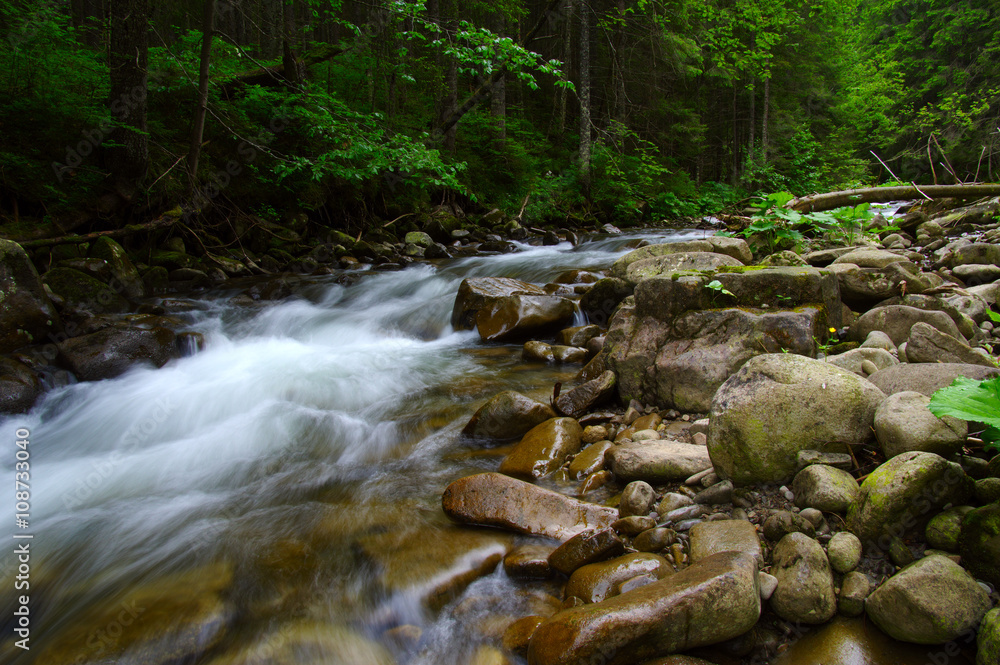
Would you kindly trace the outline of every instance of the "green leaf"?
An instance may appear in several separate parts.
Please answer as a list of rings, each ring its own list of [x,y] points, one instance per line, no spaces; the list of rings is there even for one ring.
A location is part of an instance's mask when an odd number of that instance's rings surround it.
[[[959,376],[951,385],[934,392],[928,409],[936,416],[946,415],[969,421],[981,423],[994,428],[1000,428],[1000,377],[979,381]]]

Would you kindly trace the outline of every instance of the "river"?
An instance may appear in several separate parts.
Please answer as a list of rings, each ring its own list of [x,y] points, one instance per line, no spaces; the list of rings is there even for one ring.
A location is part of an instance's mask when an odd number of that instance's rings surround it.
[[[454,295],[464,276],[508,276],[542,284],[569,269],[605,269],[637,238],[687,239],[705,234],[690,231],[589,238],[577,246],[528,247],[514,254],[415,264],[399,272],[366,272],[356,281],[336,275],[295,280],[291,298],[252,306],[232,298],[238,292],[230,286],[171,301],[172,313],[206,338],[204,350],[157,369],[136,368],[117,379],[72,385],[51,391],[30,414],[2,420],[1,432],[29,429],[31,460],[31,651],[25,652],[4,641],[1,661],[20,663],[287,663],[291,664],[385,662],[466,663],[502,617],[529,613],[532,604],[552,602],[509,581],[499,566],[438,613],[425,604],[426,590],[469,563],[460,556],[469,543],[440,513],[440,493],[449,481],[474,471],[497,468],[498,451],[470,448],[457,434],[476,407],[499,390],[514,389],[545,400],[555,381],[569,381],[579,368],[523,365],[518,345],[483,344],[475,332],[453,332],[449,322]],[[15,558],[7,552],[3,558],[4,640],[9,636]],[[499,534],[478,534],[474,546],[499,547]],[[1,458],[6,478],[13,476],[13,447]],[[5,524],[15,524],[12,499],[0,509]]]

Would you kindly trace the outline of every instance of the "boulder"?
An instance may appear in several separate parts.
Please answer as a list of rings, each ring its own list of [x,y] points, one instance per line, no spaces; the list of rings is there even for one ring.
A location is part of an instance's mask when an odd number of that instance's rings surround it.
[[[817,464],[808,466],[796,474],[791,487],[795,497],[795,505],[801,508],[812,508],[826,512],[844,513],[852,502],[856,500],[860,491],[858,483],[850,473],[835,467]]]
[[[807,266],[810,264],[798,254],[790,250],[784,250],[769,255],[760,260],[758,264],[767,267],[802,267]]]
[[[661,483],[684,480],[694,474],[712,467],[707,447],[667,440],[659,440],[646,443],[626,443],[611,448],[606,457],[615,476],[621,483],[636,480],[644,480],[650,483]]]
[[[764,522],[762,526],[763,535],[770,541],[777,543],[790,533],[801,533],[811,538],[815,536],[816,528],[814,524],[801,514],[785,510],[776,510]]]
[[[462,434],[471,438],[503,440],[520,437],[536,426],[557,416],[550,406],[513,391],[504,391],[494,396],[478,409],[463,429]]]
[[[72,311],[93,314],[122,313],[127,312],[130,308],[128,301],[103,282],[80,271],[69,268],[53,268],[45,273],[41,279],[52,292],[66,303],[66,308]]]
[[[870,440],[875,411],[885,396],[879,389],[861,377],[823,362],[791,354],[767,354],[751,359],[719,388],[711,404],[708,448],[714,467],[721,477],[731,479],[736,485],[788,481],[796,471],[796,455],[801,450],[816,450],[822,452],[846,452],[850,445],[863,444]]]
[[[897,346],[907,340],[914,324],[921,322],[925,323],[956,339],[963,339],[953,319],[942,311],[930,311],[903,305],[891,305],[872,309],[861,316],[850,328],[850,339],[859,342],[864,341],[872,330],[879,330],[887,334]]]
[[[605,465],[605,453],[615,445],[608,441],[604,440],[592,444],[583,449],[573,460],[568,469],[570,478],[579,480],[591,474],[603,469]]]
[[[551,546],[534,544],[525,544],[516,547],[505,555],[503,561],[504,569],[508,576],[518,579],[545,579],[552,576],[552,570],[548,561],[549,556],[555,548]]]
[[[714,251],[711,243],[706,240],[693,240],[649,245],[636,249],[621,257],[614,263],[608,272],[611,277],[624,280],[629,267],[634,263],[645,260],[690,252],[703,253]]]
[[[976,665],[991,665],[1000,662],[1000,608],[995,608],[986,614],[978,629],[977,642],[978,651]]]
[[[58,361],[83,381],[92,381],[117,377],[137,363],[148,363],[160,368],[178,354],[176,335],[173,331],[163,327],[142,328],[121,324],[115,324],[93,333],[69,339],[58,345],[59,350]]]
[[[540,341],[530,340],[524,343],[522,353],[522,359],[527,362],[531,362],[554,363],[556,359],[552,345]]]
[[[569,575],[582,566],[605,560],[619,555],[624,552],[624,545],[615,531],[610,526],[602,528],[584,531],[574,536],[563,543],[551,553],[548,560],[551,568],[564,574]]]
[[[92,244],[89,251],[89,256],[106,261],[111,276],[110,287],[130,299],[137,299],[145,296],[145,286],[136,268],[121,245],[109,237],[101,237]]]
[[[655,501],[655,493],[651,485],[640,479],[627,484],[622,493],[619,505],[619,513],[621,517],[638,516],[647,516],[650,512]]]
[[[61,331],[62,324],[55,308],[46,293],[33,264],[21,246],[11,241],[0,239],[0,308],[0,353],[10,352],[29,344],[47,343],[51,337]]]
[[[940,262],[944,267],[953,268],[962,265],[1000,265],[1000,246],[988,243],[974,243],[966,245],[955,247],[945,253]]]
[[[881,370],[867,378],[888,396],[905,391],[915,391],[930,397],[938,390],[948,386],[960,375],[976,380],[982,380],[1000,375],[1000,369],[974,365],[949,363],[933,364],[912,364],[904,363],[893,367]]]
[[[936,454],[924,452],[906,452],[893,457],[867,476],[860,486],[860,497],[849,508],[846,521],[847,527],[861,539],[867,549],[888,549],[893,537],[901,538],[914,532],[921,535],[931,517],[949,504],[962,505],[971,496],[973,483],[958,464],[948,461]]]
[[[926,541],[931,548],[947,552],[958,552],[964,516],[974,509],[970,506],[956,506],[938,514],[929,521],[924,533]]]
[[[900,305],[935,312],[942,312],[948,315],[955,324],[962,336],[967,339],[972,339],[978,332],[978,323],[962,312],[951,301],[957,302],[963,306],[971,306],[969,302],[965,302],[965,295],[983,304],[983,317],[985,315],[986,302],[977,296],[973,296],[963,289],[957,289],[945,291],[940,296],[923,294],[908,293],[907,295],[890,299],[882,303],[883,306]]]
[[[569,328],[560,331],[556,337],[557,344],[576,347],[586,347],[587,343],[591,339],[601,334],[601,329],[596,325],[591,324],[587,325]]]
[[[483,473],[456,480],[445,489],[442,498],[443,510],[448,517],[458,523],[496,527],[526,534],[543,536],[565,540],[587,529],[609,525],[619,517],[616,509],[574,499],[498,473]]]
[[[597,325],[606,326],[619,305],[627,298],[633,294],[633,287],[622,279],[612,278],[604,278],[595,283],[593,287],[584,294],[580,302],[581,311],[586,315],[588,320]]]
[[[724,641],[742,634],[754,626],[761,614],[756,561],[748,554],[725,552],[710,557],[675,574],[599,603],[588,604],[558,613],[541,625],[532,637],[528,652],[528,665],[563,665],[601,662],[610,665],[621,665]]]
[[[740,519],[701,522],[690,529],[690,538],[689,555],[693,564],[720,552],[734,551],[749,554],[756,560],[759,567],[763,562],[763,554],[757,532],[753,524],[748,521]]]
[[[834,535],[829,542],[827,548],[827,555],[833,570],[841,574],[846,574],[854,570],[860,563],[863,551],[862,543],[855,535],[848,531],[841,531]]]
[[[30,410],[42,392],[42,386],[37,375],[28,367],[22,363],[7,357],[0,356],[0,413],[13,414],[24,413]]]
[[[833,264],[853,264],[860,267],[871,268],[884,268],[892,264],[902,262],[909,262],[907,257],[891,251],[866,248],[858,248],[841,255],[833,261]]]
[[[964,517],[959,542],[959,549],[963,564],[972,574],[997,588],[1000,588],[1000,527],[1000,502],[995,502],[968,512]]]
[[[234,651],[230,651],[206,661],[206,665],[276,665],[280,663],[300,663],[304,665],[318,665],[322,663],[335,663],[339,665],[395,665],[396,660],[387,648],[349,627],[311,618],[296,618],[282,624],[279,628],[250,636],[245,640],[240,640]],[[165,661],[127,660],[121,662],[171,662]]]
[[[880,370],[900,364],[898,359],[891,353],[882,348],[855,348],[839,355],[826,357],[826,362],[842,369],[864,376],[863,365],[866,361],[873,363],[876,368]]]
[[[525,479],[534,479],[546,476],[562,466],[568,456],[576,453],[580,450],[582,429],[575,419],[569,418],[552,418],[534,427],[525,434],[521,440],[503,460],[499,469],[501,473]]]
[[[947,557],[940,555],[931,555],[918,560],[904,568],[876,589],[868,598],[865,604],[866,614],[879,628],[892,637],[901,641],[922,644],[941,644],[955,639],[976,628],[992,604],[986,591],[960,566]]]
[[[965,342],[955,337],[946,334],[926,323],[918,322],[912,326],[907,341],[906,359],[911,363],[960,363],[978,365],[995,368],[996,364],[989,358],[973,351]]]
[[[903,391],[891,395],[878,407],[874,422],[876,437],[886,457],[890,458],[907,451],[922,451],[935,453],[947,457],[961,450],[968,433],[967,422],[949,416],[937,417],[928,408],[930,397],[915,391]]]
[[[586,603],[598,603],[618,594],[617,587],[623,582],[640,575],[653,575],[657,580],[673,573],[673,569],[663,557],[650,553],[632,553],[601,562],[584,565],[572,572],[564,590],[565,597],[578,597]]]
[[[713,271],[719,268],[728,267],[740,267],[744,265],[738,260],[726,255],[707,252],[685,252],[650,258],[633,262],[628,266],[623,279],[632,286],[650,278],[682,271]]]
[[[837,613],[837,599],[830,565],[822,546],[812,538],[800,533],[792,533],[785,536],[774,549],[771,572],[778,580],[778,587],[770,599],[771,608],[782,618],[788,621],[810,624],[821,624],[832,618]]]
[[[871,584],[868,578],[862,573],[853,571],[846,574],[842,582],[838,600],[838,611],[843,615],[849,617],[857,617],[864,613],[865,601],[871,591]]]
[[[740,238],[721,236],[710,236],[704,239],[711,245],[712,249],[715,253],[724,254],[732,257],[738,260],[745,265],[751,265],[753,262],[753,256],[749,245],[746,240]]]
[[[477,328],[484,339],[502,339],[560,328],[572,319],[574,308],[572,302],[559,296],[549,296],[543,288],[515,279],[499,277],[466,278],[460,285],[453,308],[451,323],[455,331]]]
[[[663,527],[655,527],[642,532],[634,539],[633,546],[636,550],[643,552],[659,552],[675,544],[677,540],[677,535],[675,531],[671,529]]]
[[[571,417],[577,418],[582,416],[597,406],[610,400],[615,395],[616,381],[615,374],[611,371],[605,371],[600,376],[561,394],[555,401],[555,405],[559,412]]]

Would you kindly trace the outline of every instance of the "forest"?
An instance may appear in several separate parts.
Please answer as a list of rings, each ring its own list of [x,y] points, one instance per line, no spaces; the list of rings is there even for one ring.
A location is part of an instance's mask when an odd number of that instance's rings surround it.
[[[445,202],[479,213],[497,208],[537,226],[648,225],[706,215],[753,194],[786,190],[799,196],[840,187],[894,183],[938,184],[994,180],[994,159],[1000,170],[1000,17],[995,3],[984,0],[526,0],[236,0],[152,2],[146,0],[0,0],[0,137],[0,216],[6,236],[38,237],[139,225],[171,211],[229,220],[248,216],[280,224],[302,216],[352,235]]]

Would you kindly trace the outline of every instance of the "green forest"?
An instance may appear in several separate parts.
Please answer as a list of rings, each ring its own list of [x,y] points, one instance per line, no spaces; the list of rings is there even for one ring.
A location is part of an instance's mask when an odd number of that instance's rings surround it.
[[[404,217],[446,202],[478,215],[495,208],[536,226],[652,225],[714,212],[749,195],[786,190],[796,194],[899,181],[921,184],[989,181],[1000,166],[1000,15],[995,2],[926,0],[493,0],[238,0],[151,2],[147,0],[0,0],[0,137],[0,219],[6,234],[25,237],[118,228],[172,213],[231,220],[245,215],[282,225],[303,217],[352,234],[399,219],[397,231],[418,227]]]

